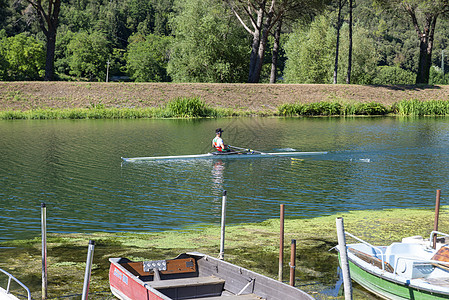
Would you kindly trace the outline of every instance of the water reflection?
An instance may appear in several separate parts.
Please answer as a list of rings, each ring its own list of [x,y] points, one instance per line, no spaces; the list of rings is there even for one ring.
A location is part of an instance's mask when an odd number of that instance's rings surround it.
[[[213,161],[212,176],[212,183],[213,181],[212,190],[214,195],[218,194],[222,192],[224,188],[223,187],[224,175],[225,165],[222,159],[217,159]]]

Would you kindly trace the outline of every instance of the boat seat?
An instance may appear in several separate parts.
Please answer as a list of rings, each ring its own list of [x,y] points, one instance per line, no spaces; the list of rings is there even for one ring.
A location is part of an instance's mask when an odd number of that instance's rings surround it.
[[[393,273],[393,268],[388,262],[384,260],[383,263],[383,267],[382,264],[382,260],[375,256],[376,255],[371,255],[353,248],[349,247],[348,251],[352,252],[354,255],[366,262],[380,269],[382,269],[382,268],[388,272]]]
[[[400,257],[419,260],[425,260],[425,258],[419,256],[423,251],[423,247],[421,244],[413,243],[393,243],[387,247],[385,254],[386,260],[390,265],[394,267],[396,262],[397,258]]]
[[[155,281],[146,281],[145,283],[154,288],[159,290],[160,289],[176,288],[183,287],[193,286],[210,285],[224,285],[225,280],[214,276],[208,276],[206,277],[197,277],[187,278],[171,279]]]
[[[152,281],[145,281],[145,283],[169,297],[175,300],[205,297],[215,297],[221,295],[225,284],[225,280],[214,276],[208,276],[206,277],[195,277],[187,278],[171,279]]]
[[[261,298],[254,294],[245,294],[243,295],[226,295],[215,297],[208,297],[207,300],[261,300],[264,298]],[[192,299],[187,299],[187,300],[191,300]],[[193,299],[195,298],[191,298]]]
[[[159,273],[164,275],[173,274],[187,273],[196,272],[196,261],[192,258],[187,258],[185,259],[176,259],[161,261],[157,261],[133,262],[121,263],[122,266],[134,275],[138,277],[144,277],[149,276],[154,274],[153,267],[150,265],[163,265],[163,267],[158,267],[157,269]]]

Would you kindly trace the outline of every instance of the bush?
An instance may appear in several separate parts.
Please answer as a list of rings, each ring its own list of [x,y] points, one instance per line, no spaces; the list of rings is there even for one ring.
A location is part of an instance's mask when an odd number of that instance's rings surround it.
[[[399,67],[391,66],[381,66],[377,68],[377,74],[373,80],[373,84],[379,85],[400,84],[406,85],[410,84],[414,84],[416,79],[416,74],[412,72],[403,69]]]
[[[4,37],[0,39],[0,80],[8,80],[12,81],[19,80],[38,80],[42,78],[44,74],[45,62],[45,44],[27,33],[22,33],[11,37]]]
[[[449,84],[449,73],[447,74],[443,74],[443,72],[441,68],[434,66],[433,65],[430,69],[429,80],[429,84],[434,85],[436,85]]]

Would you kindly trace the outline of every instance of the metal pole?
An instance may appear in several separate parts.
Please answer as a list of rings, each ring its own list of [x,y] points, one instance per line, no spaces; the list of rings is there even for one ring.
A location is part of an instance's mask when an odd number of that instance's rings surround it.
[[[444,66],[444,51],[446,50],[442,50],[442,54],[441,67],[443,75],[443,78],[445,73]]]
[[[279,259],[279,270],[278,277],[279,281],[282,281],[283,279],[283,262],[284,242],[284,204],[281,204],[280,207],[280,240]]]
[[[296,256],[296,240],[292,239],[291,242],[291,249],[290,268],[290,285],[293,286],[295,285],[295,272],[296,264],[295,266]]]
[[[107,64],[107,71],[106,78],[106,82],[108,82],[109,72],[109,68],[110,62],[108,59]]]
[[[88,252],[87,257],[85,274],[84,281],[82,296],[81,300],[87,300],[88,298],[89,286],[90,282],[91,272],[95,243],[92,239],[91,241],[90,239],[88,247]]]
[[[46,205],[45,203],[41,203],[41,221],[42,243],[42,299],[45,300],[47,297],[47,246],[46,237],[47,233],[46,226]]]
[[[349,263],[347,253],[345,234],[343,220],[344,219],[340,217],[336,219],[337,234],[338,240],[338,249],[340,257],[341,262],[341,266],[343,278],[345,298],[347,300],[352,300],[352,285],[349,268]]]
[[[441,190],[437,190],[436,193],[436,201],[435,214],[434,227],[434,231],[438,231],[439,212],[440,206],[440,200]],[[436,249],[436,242],[437,236],[438,235],[434,234],[433,239],[433,248]]]
[[[226,210],[226,206],[227,192],[225,191],[223,191],[222,204],[222,208],[221,227],[221,241],[220,248],[219,259],[223,260],[224,258],[224,253],[225,233],[225,228]]]

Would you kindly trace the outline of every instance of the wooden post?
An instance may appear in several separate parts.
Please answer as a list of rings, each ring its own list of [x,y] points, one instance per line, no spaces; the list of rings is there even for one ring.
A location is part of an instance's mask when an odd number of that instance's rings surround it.
[[[283,277],[283,270],[284,242],[284,204],[281,204],[280,207],[280,241],[279,260],[279,269],[278,278],[282,283]]]
[[[345,300],[352,300],[352,285],[349,268],[349,263],[347,253],[345,234],[343,220],[344,219],[340,217],[336,219],[337,234],[338,242],[338,249],[340,257],[341,262],[341,266],[343,278],[345,298]]]
[[[88,247],[88,252],[87,256],[85,274],[83,288],[82,296],[81,300],[87,300],[88,298],[89,286],[90,284],[91,272],[95,243],[92,239],[91,241],[90,239]]]
[[[439,212],[440,206],[440,200],[441,190],[437,190],[436,193],[436,199],[435,214],[434,227],[434,231],[438,231]],[[434,234],[433,239],[433,248],[436,249],[436,242],[437,236],[438,235]]]
[[[221,228],[221,241],[220,248],[219,259],[224,260],[224,253],[225,233],[225,228],[226,210],[226,206],[227,192],[225,191],[223,191],[222,205],[222,209]]]
[[[290,269],[290,285],[293,286],[295,285],[295,274],[296,262],[295,264],[296,258],[296,240],[292,239],[291,242],[291,250]]]
[[[46,236],[47,232],[46,225],[46,205],[45,203],[41,203],[41,221],[42,243],[42,298],[43,300],[47,299],[47,293],[48,295],[47,288],[47,247]]]

